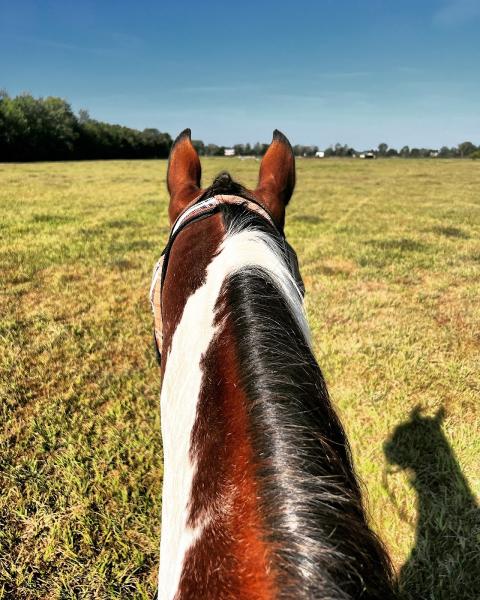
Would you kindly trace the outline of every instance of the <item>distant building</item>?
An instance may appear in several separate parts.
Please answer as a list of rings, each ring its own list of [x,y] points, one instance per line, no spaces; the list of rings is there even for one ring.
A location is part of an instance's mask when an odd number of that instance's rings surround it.
[[[360,153],[359,158],[364,159],[375,159],[376,157],[376,155],[372,152],[371,151],[369,152]]]
[[[315,153],[315,157],[318,158],[324,158],[325,156],[325,152],[323,151],[318,151]]]
[[[435,158],[439,156],[439,151],[437,150],[431,150],[429,154],[429,156]]]
[[[225,148],[224,151],[224,156],[235,156],[235,149],[233,148]]]

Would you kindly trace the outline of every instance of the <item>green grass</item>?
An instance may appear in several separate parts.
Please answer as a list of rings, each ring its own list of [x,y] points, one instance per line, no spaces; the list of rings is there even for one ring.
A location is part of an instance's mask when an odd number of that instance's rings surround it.
[[[114,162],[0,165],[0,368],[0,599],[62,599],[150,598],[154,590],[159,546],[162,467],[158,396],[160,384],[152,347],[152,323],[147,295],[151,271],[167,237],[165,161]],[[401,588],[406,598],[476,598],[479,590],[480,398],[480,164],[471,161],[411,160],[298,160],[298,187],[288,211],[287,233],[298,254],[307,289],[307,308],[316,352],[349,435],[372,523],[387,545],[399,574]],[[224,168],[249,186],[256,180],[258,162],[233,159],[204,159],[205,181]]]

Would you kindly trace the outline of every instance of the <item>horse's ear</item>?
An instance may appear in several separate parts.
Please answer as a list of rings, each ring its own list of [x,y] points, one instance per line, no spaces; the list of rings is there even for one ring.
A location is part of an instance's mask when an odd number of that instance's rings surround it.
[[[191,141],[191,133],[190,129],[185,129],[176,139],[170,152],[167,174],[167,185],[170,196],[169,213],[170,221],[173,223],[178,216],[201,192],[200,186],[201,174],[201,164],[197,153]]]
[[[286,136],[276,129],[273,133],[272,142],[262,160],[260,168],[258,184],[254,194],[258,199],[270,212],[279,227],[283,229],[285,218],[285,208],[289,201],[293,192],[295,184],[295,161],[292,148]]]

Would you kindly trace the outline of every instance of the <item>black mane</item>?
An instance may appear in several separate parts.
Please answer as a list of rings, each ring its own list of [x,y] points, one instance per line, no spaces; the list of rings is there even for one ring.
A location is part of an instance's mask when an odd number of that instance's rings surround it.
[[[244,186],[233,180],[228,172],[223,172],[218,174],[211,185],[204,190],[200,199],[199,200],[213,196],[223,194],[230,194],[242,197],[248,199],[254,199],[251,193]]]
[[[256,466],[261,510],[269,545],[273,549],[280,600],[317,598],[343,600],[356,598],[386,600],[392,598],[391,569],[387,556],[379,540],[367,525],[359,486],[353,470],[348,440],[331,403],[322,373],[289,305],[268,274],[250,266],[230,276],[225,282],[223,298],[234,325],[242,387],[246,393],[252,446],[258,461]],[[252,228],[266,230],[282,249],[282,240],[258,217],[238,206],[224,206],[223,215],[227,227],[237,229]],[[216,178],[210,193],[238,193],[242,186]]]

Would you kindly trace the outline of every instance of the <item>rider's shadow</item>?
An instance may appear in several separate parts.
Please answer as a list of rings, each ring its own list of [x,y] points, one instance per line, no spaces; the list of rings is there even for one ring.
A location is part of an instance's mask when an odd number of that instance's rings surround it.
[[[383,446],[388,463],[408,470],[411,474],[411,483],[417,494],[417,516],[415,545],[408,559],[400,571],[398,583],[400,597],[413,600],[471,600],[480,598],[480,510],[450,446],[442,430],[443,409],[434,417],[423,416],[418,408],[412,412],[409,420],[397,426],[391,437]]]

